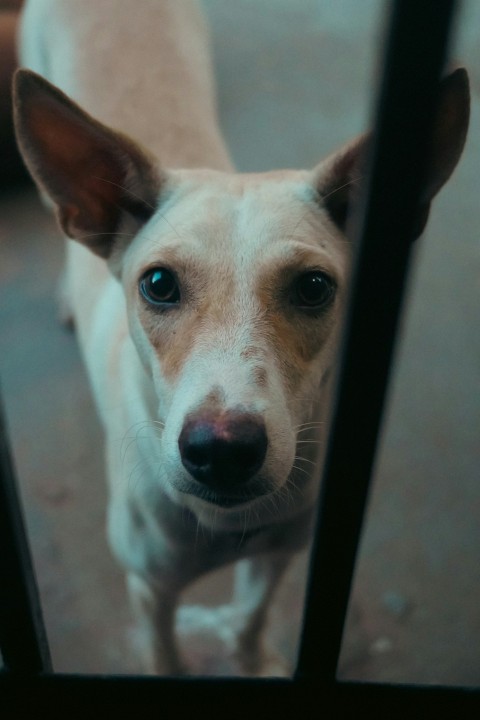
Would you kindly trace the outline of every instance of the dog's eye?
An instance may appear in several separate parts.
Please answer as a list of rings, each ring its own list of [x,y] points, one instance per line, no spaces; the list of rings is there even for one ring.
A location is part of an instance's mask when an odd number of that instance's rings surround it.
[[[168,270],[164,268],[153,268],[146,273],[142,278],[139,285],[141,294],[150,303],[156,305],[166,305],[177,304],[180,300],[180,293],[177,281],[174,275]]]
[[[334,297],[336,288],[335,281],[322,271],[316,270],[301,275],[296,281],[294,291],[294,301],[297,306],[304,309],[319,309],[324,308],[331,303]]]

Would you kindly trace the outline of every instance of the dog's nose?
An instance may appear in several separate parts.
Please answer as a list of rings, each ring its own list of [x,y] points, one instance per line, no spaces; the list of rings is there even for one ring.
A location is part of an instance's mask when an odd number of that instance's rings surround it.
[[[251,414],[224,414],[218,416],[190,418],[185,424],[179,438],[179,449],[183,465],[196,480],[216,490],[225,490],[248,481],[262,466],[266,453],[268,441],[265,426],[262,420]]]

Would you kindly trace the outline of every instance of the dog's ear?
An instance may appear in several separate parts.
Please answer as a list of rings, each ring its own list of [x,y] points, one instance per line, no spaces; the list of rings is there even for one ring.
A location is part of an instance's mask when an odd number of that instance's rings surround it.
[[[126,136],[108,128],[88,115],[62,92],[39,75],[27,70],[18,70],[14,79],[14,112],[17,141],[24,160],[38,186],[54,204],[61,227],[68,236],[86,245],[95,253],[105,259],[110,255],[123,212],[127,213],[140,223],[145,222],[153,213],[161,182],[152,161],[144,150]]]
[[[448,179],[457,165],[465,143],[469,123],[470,101],[468,76],[465,69],[459,68],[442,80],[439,86],[438,109],[431,140],[429,165],[420,200],[421,204],[415,237],[421,234],[427,221],[431,201]],[[365,170],[365,161],[370,139],[370,135],[364,135],[351,142],[329,157],[314,170],[313,181],[317,189],[320,201],[338,227],[344,232],[349,209],[358,192]]]
[[[366,157],[370,138],[370,134],[365,134],[346,144],[316,167],[313,172],[313,182],[318,192],[319,201],[328,212],[330,217],[340,230],[345,231],[348,214],[353,201],[357,198],[363,175]]]
[[[439,86],[438,109],[432,139],[430,161],[427,177],[423,190],[422,202],[428,205],[452,174],[461,156],[466,140],[469,122],[470,110],[470,96],[468,75],[465,68],[459,68],[443,79]]]

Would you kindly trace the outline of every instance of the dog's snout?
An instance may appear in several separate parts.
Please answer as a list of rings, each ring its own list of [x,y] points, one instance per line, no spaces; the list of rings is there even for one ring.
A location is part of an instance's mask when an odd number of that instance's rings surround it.
[[[227,491],[234,486],[247,482],[261,467],[265,458],[268,442],[264,421],[253,415],[236,413],[205,417],[199,416],[186,421],[179,438],[179,446],[182,464],[197,481],[218,491]]]

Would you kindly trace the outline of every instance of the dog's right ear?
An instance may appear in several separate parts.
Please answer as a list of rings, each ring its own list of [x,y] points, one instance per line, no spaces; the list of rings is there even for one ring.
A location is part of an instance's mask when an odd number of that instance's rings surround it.
[[[107,258],[111,253],[123,213],[127,213],[141,224],[153,214],[161,183],[153,161],[143,149],[126,136],[105,126],[90,116],[58,89],[40,76],[28,70],[18,70],[14,78],[14,116],[17,141],[26,165],[38,186],[51,200],[55,206],[61,227],[68,236],[84,244],[100,257]]]

